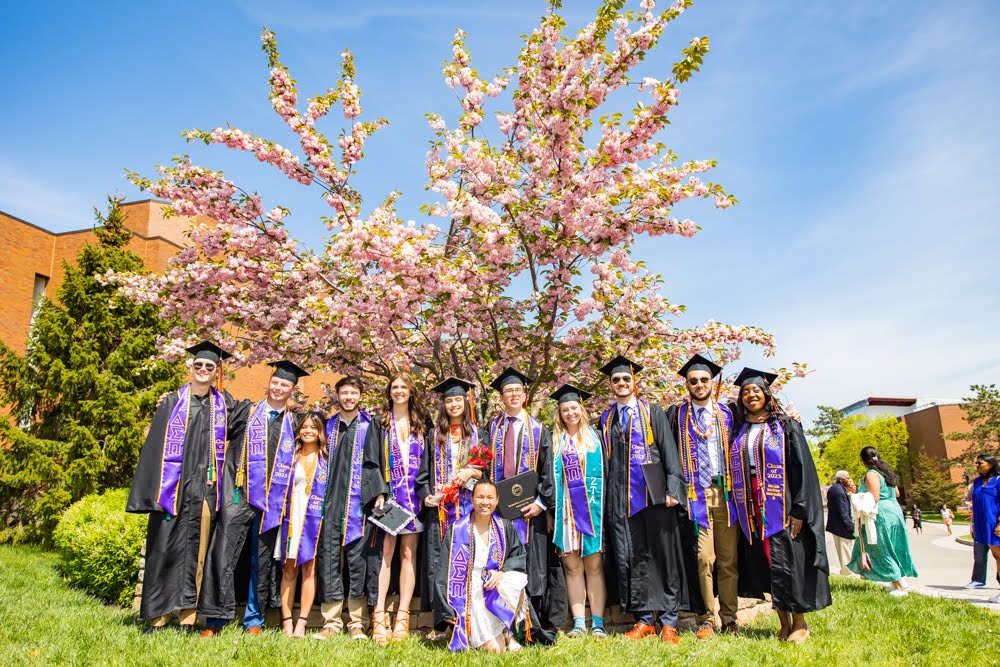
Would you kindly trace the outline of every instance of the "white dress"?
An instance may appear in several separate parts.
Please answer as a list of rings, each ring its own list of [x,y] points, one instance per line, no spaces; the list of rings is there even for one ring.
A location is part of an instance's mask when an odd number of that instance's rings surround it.
[[[477,648],[500,635],[505,628],[502,622],[485,607],[484,589],[482,583],[482,572],[487,562],[489,545],[479,534],[473,525],[469,527],[475,537],[475,556],[471,578],[469,647]],[[508,606],[517,610],[515,614],[515,623],[524,617],[524,604],[519,605],[522,593],[527,583],[527,575],[519,572],[503,572],[497,589]]]
[[[289,547],[287,551],[287,558],[295,559],[298,553],[308,499],[306,495],[306,488],[308,480],[306,472],[300,462],[296,462],[294,472],[291,502],[288,516],[289,520]],[[280,533],[274,556],[277,561],[281,559]]]

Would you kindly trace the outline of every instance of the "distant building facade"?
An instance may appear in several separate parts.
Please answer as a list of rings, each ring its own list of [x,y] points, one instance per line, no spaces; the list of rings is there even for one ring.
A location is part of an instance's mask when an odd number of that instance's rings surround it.
[[[972,430],[966,419],[962,399],[938,398],[914,398],[866,397],[839,410],[845,417],[856,416],[876,417],[890,415],[905,422],[909,435],[908,449],[912,452],[924,451],[927,455],[941,460],[953,458],[963,453],[970,444],[966,441],[947,439],[946,434],[968,432]],[[967,483],[961,467],[950,467],[951,478],[957,483]]]
[[[0,210],[0,256],[4,257],[4,270],[0,272],[0,340],[22,354],[26,347],[35,306],[42,296],[53,298],[64,280],[64,261],[72,266],[83,245],[99,243],[92,229],[55,233]],[[183,233],[194,223],[214,224],[210,218],[165,217],[166,201],[142,200],[123,204],[126,227],[134,234],[127,247],[142,259],[150,271],[161,272],[167,267],[169,259],[182,249],[187,240]],[[270,376],[270,367],[260,365],[237,370],[234,378],[223,385],[238,398],[262,399]],[[302,379],[298,386],[311,401],[323,398],[321,383],[333,383],[338,376],[328,373],[319,373]]]

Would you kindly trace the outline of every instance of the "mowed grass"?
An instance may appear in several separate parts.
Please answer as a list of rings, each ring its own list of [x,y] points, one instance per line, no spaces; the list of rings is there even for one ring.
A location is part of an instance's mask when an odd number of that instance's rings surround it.
[[[521,654],[498,657],[476,652],[452,655],[443,644],[434,644],[415,637],[383,648],[338,637],[325,642],[288,639],[272,628],[255,638],[244,634],[239,626],[230,626],[213,641],[169,630],[146,636],[134,612],[105,606],[81,592],[64,587],[56,570],[56,556],[25,547],[0,547],[0,665],[161,665],[173,667],[205,665],[351,665],[357,667],[380,665],[587,665],[593,667],[622,667],[634,665],[781,665],[787,667],[802,665],[979,665],[1000,664],[1000,616],[958,601],[912,595],[897,601],[877,586],[834,578],[834,607],[809,616],[813,637],[804,647],[776,642],[777,621],[775,614],[761,614],[740,637],[720,636],[703,643],[684,632],[680,647],[668,647],[653,639],[635,643],[616,637],[605,639],[562,639],[552,648],[527,648]]]

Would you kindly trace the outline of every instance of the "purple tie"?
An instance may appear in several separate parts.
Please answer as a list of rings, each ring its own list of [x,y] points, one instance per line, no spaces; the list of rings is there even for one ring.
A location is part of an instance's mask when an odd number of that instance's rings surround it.
[[[508,415],[503,444],[503,459],[504,463],[503,468],[504,479],[508,479],[516,474],[517,467],[516,456],[516,448],[514,440],[515,432],[515,418]]]
[[[707,437],[697,436],[698,480],[703,489],[710,487],[712,483],[710,468],[710,461]],[[707,418],[708,414],[707,408],[699,407],[696,412],[696,417],[699,433],[707,433],[709,427]]]

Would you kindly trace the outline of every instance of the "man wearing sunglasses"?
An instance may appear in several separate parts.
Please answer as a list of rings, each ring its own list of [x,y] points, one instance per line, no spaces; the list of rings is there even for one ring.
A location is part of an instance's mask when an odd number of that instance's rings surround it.
[[[204,342],[187,349],[194,357],[191,367],[191,382],[165,397],[155,413],[139,458],[126,509],[130,512],[149,514],[140,617],[149,622],[148,632],[163,629],[176,612],[181,630],[190,632],[194,626],[206,552],[216,524],[217,512],[223,500],[219,480],[225,464],[226,444],[235,425],[244,419],[241,408],[228,393],[218,391],[213,384],[222,360],[231,356],[212,343]]]
[[[620,355],[601,369],[609,378],[614,401],[601,417],[601,430],[608,463],[606,482],[606,567],[609,595],[613,600],[616,594],[622,611],[634,613],[637,623],[624,636],[631,640],[657,636],[655,622],[660,622],[659,638],[673,646],[679,643],[676,627],[680,609],[690,609],[698,601],[692,598],[688,582],[694,575],[692,558],[686,558],[680,530],[684,508],[679,502],[687,498],[687,488],[676,443],[662,408],[637,398],[635,390],[635,376],[643,367]]]

